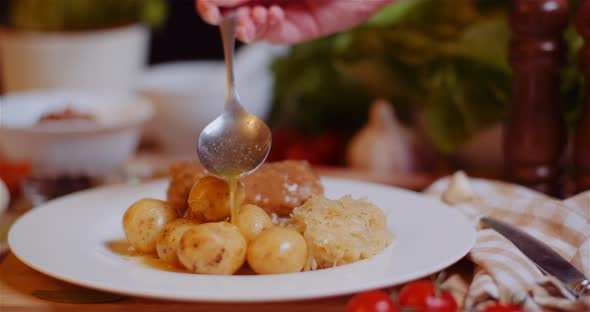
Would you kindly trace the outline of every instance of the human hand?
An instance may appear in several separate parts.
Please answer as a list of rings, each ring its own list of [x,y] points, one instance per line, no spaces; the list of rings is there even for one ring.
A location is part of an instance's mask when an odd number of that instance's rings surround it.
[[[274,43],[285,44],[297,43],[351,28],[360,24],[369,18],[379,9],[396,0],[272,0],[268,1],[262,0],[196,0],[196,6],[203,19],[210,24],[217,25],[221,22],[224,9],[237,8],[238,19],[237,38],[245,42],[251,42],[259,40],[266,40]]]

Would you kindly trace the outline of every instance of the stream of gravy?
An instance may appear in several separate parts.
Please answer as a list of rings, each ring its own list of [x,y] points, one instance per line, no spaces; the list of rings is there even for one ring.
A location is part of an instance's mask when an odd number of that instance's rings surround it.
[[[239,178],[236,176],[231,176],[224,179],[227,181],[229,187],[230,201],[230,222],[236,226],[236,222],[238,213],[239,206],[237,194],[237,190],[239,181]]]

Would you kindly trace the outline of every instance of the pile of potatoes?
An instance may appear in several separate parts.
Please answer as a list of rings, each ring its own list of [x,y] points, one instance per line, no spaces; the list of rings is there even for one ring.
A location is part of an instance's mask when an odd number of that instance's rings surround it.
[[[139,200],[129,207],[123,217],[124,232],[129,243],[139,252],[147,254],[156,254],[163,261],[171,265],[183,267],[192,273],[205,274],[232,275],[247,262],[251,269],[258,274],[274,274],[298,272],[304,268],[308,257],[306,241],[300,233],[290,228],[275,226],[266,211],[255,205],[242,205],[235,220],[227,221],[230,215],[229,198],[229,188],[227,182],[211,176],[200,179],[193,187],[188,198],[189,209],[185,216],[178,216],[175,210],[164,201],[148,198]],[[244,197],[243,185],[236,190],[239,203],[243,203]]]

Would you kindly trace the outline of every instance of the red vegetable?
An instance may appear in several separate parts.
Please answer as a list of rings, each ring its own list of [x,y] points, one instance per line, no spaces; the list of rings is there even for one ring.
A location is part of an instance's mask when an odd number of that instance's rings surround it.
[[[273,128],[272,131],[272,144],[270,154],[267,161],[277,161],[284,160],[287,151],[291,145],[301,140],[302,135],[297,131],[293,129],[287,128]]]
[[[21,185],[24,179],[30,176],[31,171],[31,167],[29,163],[23,162],[13,162],[15,163],[4,162],[0,160],[0,177],[6,184],[10,193],[14,196],[19,195],[21,190]]]
[[[383,291],[375,290],[361,293],[353,297],[349,302],[346,308],[346,312],[398,312],[400,311],[394,304],[388,293]]]
[[[328,131],[313,139],[310,144],[311,148],[315,151],[321,160],[321,164],[328,165],[337,165],[341,160],[345,147],[345,143],[342,135],[335,131]]]
[[[401,308],[411,308],[417,312],[456,312],[458,309],[458,304],[450,292],[442,290],[437,291],[437,286],[431,281],[422,280],[405,285],[400,292],[398,300]]]
[[[288,148],[285,154],[285,158],[290,159],[306,160],[315,165],[320,165],[333,166],[337,165],[341,162],[345,144],[343,136],[336,132],[332,131],[328,131],[318,136],[309,138],[302,138]]]
[[[319,165],[323,164],[323,160],[321,155],[310,146],[311,145],[304,142],[299,142],[294,144],[293,144],[287,149],[285,153],[284,158],[290,160],[304,160],[308,161],[311,165]]]

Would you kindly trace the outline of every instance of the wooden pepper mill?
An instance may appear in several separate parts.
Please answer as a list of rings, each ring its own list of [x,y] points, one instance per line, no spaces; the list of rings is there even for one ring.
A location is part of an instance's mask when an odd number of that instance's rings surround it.
[[[584,0],[579,9],[576,20],[577,28],[579,32],[585,39],[585,44],[581,51],[581,69],[585,77],[585,93],[583,113],[577,128],[574,145],[574,153],[575,179],[577,191],[584,191],[590,189],[590,0]]]
[[[566,133],[559,106],[560,102],[559,88],[560,82],[560,70],[565,61],[566,47],[563,34],[569,23],[569,5],[567,0],[515,0],[512,4],[510,19],[512,34],[510,49],[510,60],[514,73],[514,87],[511,112],[506,127],[504,142],[504,155],[508,178],[513,181],[552,195],[557,195],[560,172],[559,163],[565,144]]]

